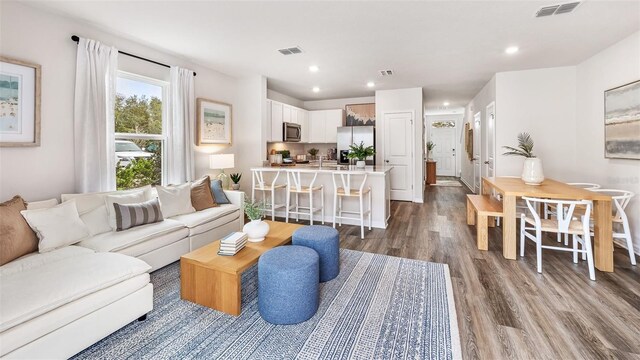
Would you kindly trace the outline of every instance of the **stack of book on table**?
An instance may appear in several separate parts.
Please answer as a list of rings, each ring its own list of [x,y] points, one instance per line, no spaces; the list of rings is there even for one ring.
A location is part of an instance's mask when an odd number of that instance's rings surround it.
[[[220,247],[217,255],[228,256],[233,256],[243,248],[246,244],[248,238],[246,233],[240,232],[233,232],[228,235],[220,240]]]

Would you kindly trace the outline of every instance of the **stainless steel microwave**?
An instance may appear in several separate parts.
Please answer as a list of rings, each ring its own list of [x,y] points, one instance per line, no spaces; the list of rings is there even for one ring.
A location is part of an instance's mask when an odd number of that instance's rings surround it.
[[[286,142],[300,142],[301,140],[301,126],[298,124],[285,122],[284,124],[283,122],[283,141]]]

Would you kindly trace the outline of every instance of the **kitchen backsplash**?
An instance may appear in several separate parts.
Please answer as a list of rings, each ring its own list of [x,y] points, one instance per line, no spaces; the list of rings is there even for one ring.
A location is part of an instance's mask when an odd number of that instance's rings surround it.
[[[279,142],[275,143],[267,143],[267,155],[270,154],[272,149],[279,151],[284,150],[288,150],[293,158],[295,155],[299,155],[304,154],[308,155],[308,149],[315,148],[319,150],[318,155],[322,155],[326,157],[328,149],[336,149],[336,143],[322,144],[317,143],[313,144],[291,143],[286,143]]]

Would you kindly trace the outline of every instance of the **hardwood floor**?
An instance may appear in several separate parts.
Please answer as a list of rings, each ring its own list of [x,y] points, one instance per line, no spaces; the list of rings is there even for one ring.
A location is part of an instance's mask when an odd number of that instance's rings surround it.
[[[640,267],[631,266],[625,249],[615,248],[615,273],[596,272],[596,282],[589,281],[586,263],[573,264],[571,253],[548,251],[543,252],[543,274],[538,274],[535,269],[535,248],[532,242],[527,243],[525,257],[514,260],[503,259],[500,228],[489,228],[489,251],[477,251],[475,239],[475,228],[466,225],[465,201],[466,187],[429,187],[425,194],[425,203],[392,202],[392,216],[388,229],[375,229],[366,232],[365,240],[359,238],[359,227],[343,225],[339,230],[341,234],[341,247],[350,249],[449,264],[451,273],[464,359],[640,359]]]

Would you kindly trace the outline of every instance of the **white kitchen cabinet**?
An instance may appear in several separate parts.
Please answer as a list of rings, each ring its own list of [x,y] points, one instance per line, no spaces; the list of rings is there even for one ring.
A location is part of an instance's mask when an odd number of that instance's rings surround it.
[[[283,112],[282,121],[285,122],[292,122],[292,109],[290,106],[286,105],[283,104]]]
[[[309,127],[310,131],[309,136],[309,143],[324,143],[326,111],[309,111]]]
[[[269,140],[275,142],[279,142],[283,141],[283,104],[272,100],[271,105],[271,135]]]
[[[333,110],[326,110],[325,129],[325,143],[337,143],[337,128],[343,126],[344,124],[343,120],[344,116],[344,111],[341,109],[337,109]]]
[[[301,142],[305,143],[309,143],[310,130],[309,117],[308,119],[309,113],[309,112],[305,110],[299,109],[298,112],[298,120],[301,127]]]

